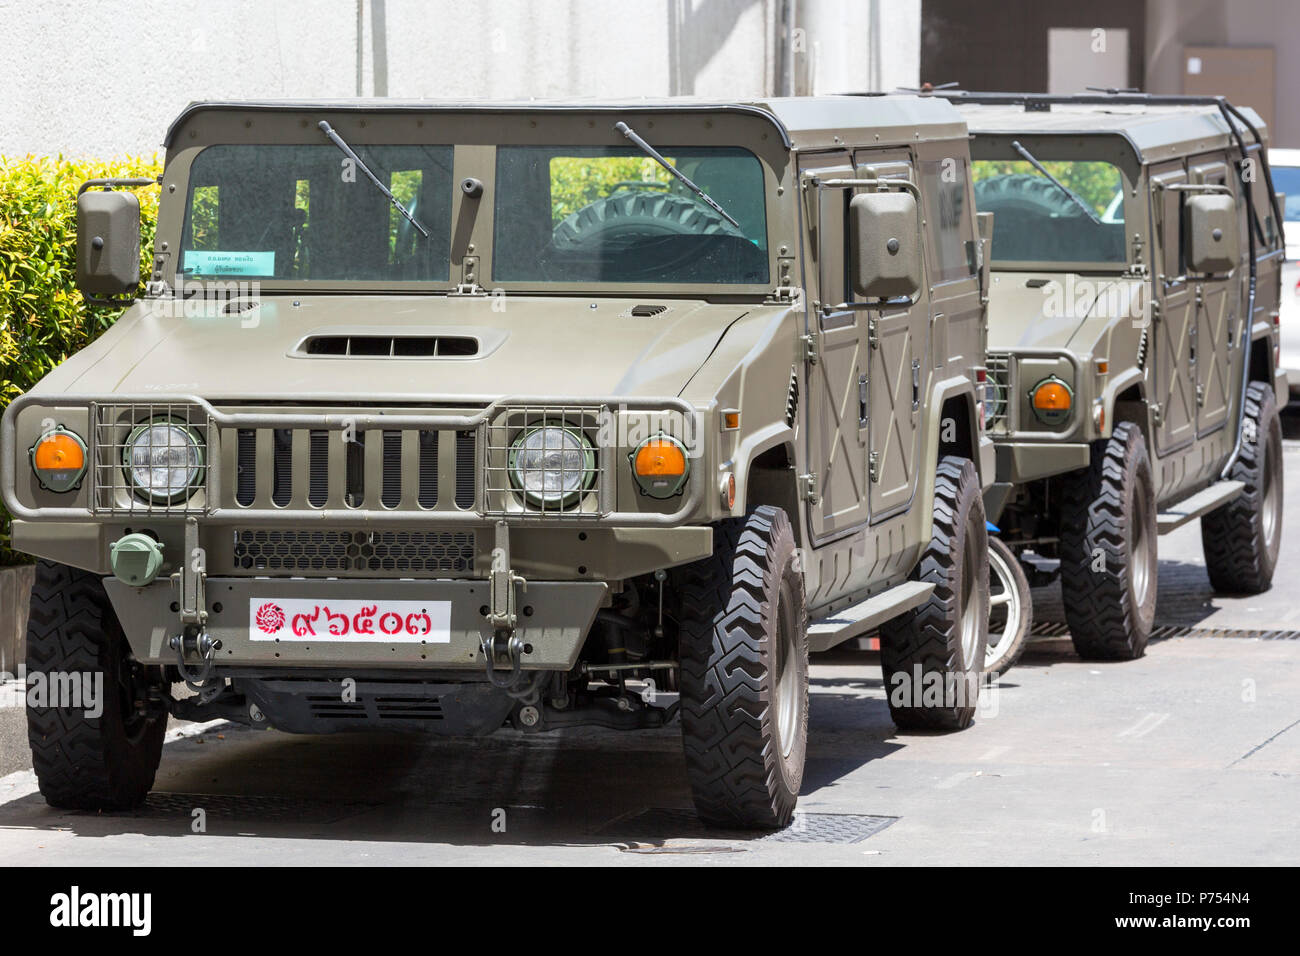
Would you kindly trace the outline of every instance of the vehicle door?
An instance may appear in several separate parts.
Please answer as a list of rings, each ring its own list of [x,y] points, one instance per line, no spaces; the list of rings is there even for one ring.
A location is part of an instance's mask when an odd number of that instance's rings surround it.
[[[868,423],[865,314],[839,307],[848,301],[846,218],[850,191],[842,188],[817,188],[811,180],[850,179],[855,175],[848,151],[812,155],[800,161],[803,211],[807,232],[804,280],[809,311],[806,347],[808,394],[805,406],[811,491],[808,516],[814,542],[820,543],[852,531],[866,522],[868,505],[866,448]]]
[[[1197,436],[1204,436],[1224,426],[1232,400],[1232,373],[1230,362],[1241,317],[1241,269],[1230,274],[1218,275],[1197,275],[1189,277],[1195,315],[1191,328],[1191,367],[1195,375],[1195,393],[1197,408]],[[1190,184],[1221,187],[1232,191],[1241,211],[1239,231],[1244,246],[1246,222],[1244,204],[1240,202],[1240,189],[1222,154],[1192,159],[1188,166]]]
[[[1154,166],[1150,178],[1152,203],[1157,244],[1158,268],[1154,277],[1155,306],[1149,331],[1148,383],[1154,399],[1156,455],[1164,456],[1192,442],[1195,436],[1197,421],[1196,389],[1197,379],[1192,363],[1194,351],[1193,339],[1195,324],[1194,292],[1186,274],[1183,236],[1183,202],[1186,192],[1175,187],[1187,184],[1187,174],[1182,159]]]

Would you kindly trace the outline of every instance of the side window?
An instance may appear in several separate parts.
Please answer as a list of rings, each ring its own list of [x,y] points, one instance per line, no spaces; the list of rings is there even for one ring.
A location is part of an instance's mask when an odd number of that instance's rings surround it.
[[[1153,183],[1152,187],[1155,191],[1156,206],[1158,210],[1157,235],[1161,258],[1160,272],[1164,275],[1167,281],[1183,276],[1185,271],[1183,240],[1183,200],[1186,193],[1178,189],[1159,188]],[[1176,171],[1161,177],[1169,186],[1184,180]]]
[[[949,157],[920,163],[921,186],[932,238],[935,259],[933,281],[942,282],[966,278],[977,272],[973,241],[972,211],[968,202],[968,160]]]

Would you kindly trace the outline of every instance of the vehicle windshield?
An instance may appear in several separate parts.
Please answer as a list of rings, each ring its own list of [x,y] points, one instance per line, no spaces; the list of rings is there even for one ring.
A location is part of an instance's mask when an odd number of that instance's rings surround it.
[[[1300,221],[1300,167],[1290,166],[1271,165],[1271,172],[1275,192],[1285,194],[1284,218],[1286,222],[1293,222]]]
[[[695,183],[739,223],[738,227],[709,207],[654,160],[635,148],[601,147],[510,146],[497,149],[493,280],[503,282],[558,283],[570,282],[756,284],[768,282],[768,266],[763,169],[755,156],[741,148],[662,148],[665,158]]]
[[[1126,259],[1122,176],[1117,166],[1100,160],[1044,161],[1041,165],[1094,212],[1097,222],[1070,195],[1026,160],[975,160],[972,165],[975,200],[978,211],[994,213],[993,262],[1125,263]]]
[[[191,167],[180,263],[181,274],[190,278],[242,278],[306,280],[441,281],[449,279],[452,191],[452,146],[420,145],[355,145],[357,155],[431,234],[426,239],[333,143],[317,145],[218,145],[201,150]]]

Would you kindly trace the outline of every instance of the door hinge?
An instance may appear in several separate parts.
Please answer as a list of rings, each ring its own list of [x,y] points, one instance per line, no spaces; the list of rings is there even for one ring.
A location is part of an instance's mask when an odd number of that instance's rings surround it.
[[[1163,424],[1163,413],[1162,406],[1157,403],[1151,405],[1152,418],[1155,425],[1159,426]]]
[[[878,322],[877,317],[871,316],[868,320],[868,344],[869,348],[874,349],[879,347]]]
[[[488,296],[488,291],[477,283],[478,256],[465,256],[462,261],[462,273],[461,280],[451,294],[458,296]]]
[[[817,474],[813,473],[799,476],[798,480],[800,496],[811,505],[815,506],[819,504],[821,499],[817,489]]]
[[[766,301],[770,304],[792,304],[798,301],[800,293],[799,287],[791,285],[782,285],[775,288],[768,296]]]
[[[873,451],[869,453],[868,460],[869,480],[874,483],[879,481],[879,470],[878,472],[879,457],[878,453]]]
[[[815,334],[807,334],[800,337],[801,349],[801,359],[811,365],[816,365],[819,360],[819,356],[817,339]]]
[[[1205,403],[1205,386],[1199,382],[1196,386],[1196,402],[1199,407],[1203,407]]]

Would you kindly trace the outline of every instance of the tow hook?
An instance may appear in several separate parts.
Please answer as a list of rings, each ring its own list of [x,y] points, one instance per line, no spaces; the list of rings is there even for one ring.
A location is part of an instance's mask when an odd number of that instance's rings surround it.
[[[222,641],[211,637],[203,627],[186,627],[182,634],[171,637],[169,641],[170,648],[176,652],[177,660],[176,665],[187,686],[203,695],[210,694],[214,697],[225,681],[220,682],[214,689],[205,686],[210,677],[216,652],[222,648]],[[191,672],[187,663],[187,657],[197,657],[199,661],[199,671]]]
[[[526,580],[512,571],[510,565],[509,531],[505,520],[496,522],[494,546],[489,581],[490,604],[485,617],[492,630],[491,636],[482,636],[481,648],[485,661],[485,674],[493,686],[510,691],[515,690],[523,678],[522,670],[523,640],[516,632],[517,612],[515,585],[526,591]],[[507,669],[504,677],[497,675],[500,669]]]

